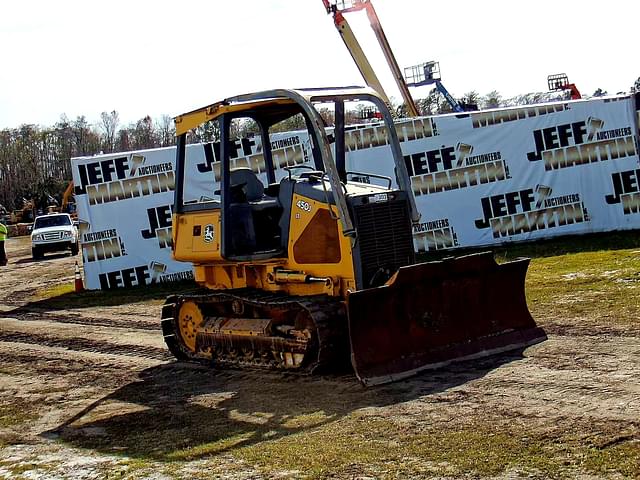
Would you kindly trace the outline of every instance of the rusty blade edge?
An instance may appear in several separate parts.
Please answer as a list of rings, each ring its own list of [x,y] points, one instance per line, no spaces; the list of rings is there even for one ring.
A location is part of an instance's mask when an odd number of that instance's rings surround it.
[[[426,370],[435,370],[449,365],[453,363],[483,358],[523,348],[537,344],[547,340],[547,336],[543,329],[538,326],[527,331],[511,332],[522,336],[528,334],[536,336],[528,340],[520,341],[492,348],[482,350],[466,355],[438,362],[429,363],[417,368],[396,373],[371,377],[361,376],[358,372],[352,352],[352,363],[358,380],[365,386],[375,386],[393,382],[407,378]]]

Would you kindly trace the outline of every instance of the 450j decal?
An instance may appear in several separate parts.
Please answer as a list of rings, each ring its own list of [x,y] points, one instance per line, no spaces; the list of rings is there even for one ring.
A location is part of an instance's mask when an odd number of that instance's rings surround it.
[[[297,207],[305,212],[311,212],[312,208],[310,204],[307,202],[302,200],[298,200],[296,203],[296,205]]]

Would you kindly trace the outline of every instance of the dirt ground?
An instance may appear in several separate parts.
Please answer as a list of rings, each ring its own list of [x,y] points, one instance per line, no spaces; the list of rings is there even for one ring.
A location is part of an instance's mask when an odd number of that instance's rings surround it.
[[[268,372],[218,371],[173,362],[164,345],[159,325],[162,298],[151,298],[138,303],[94,302],[91,306],[45,307],[37,295],[59,289],[72,284],[75,259],[68,254],[49,254],[40,262],[31,261],[28,239],[18,238],[6,242],[10,264],[0,271],[0,478],[60,479],[129,478],[298,478],[306,473],[283,464],[281,471],[264,468],[264,461],[252,460],[275,439],[283,441],[333,429],[337,432],[354,417],[371,423],[372,433],[380,422],[395,427],[389,436],[433,432],[485,430],[523,433],[517,445],[527,444],[527,437],[540,444],[561,442],[581,448],[602,450],[624,444],[637,451],[640,438],[640,327],[615,332],[605,324],[563,329],[562,322],[548,323],[549,340],[520,352],[480,361],[463,363],[380,388],[364,389],[350,376],[301,377]],[[334,478],[431,478],[485,476],[482,469],[447,470],[447,459],[436,465],[408,455],[402,468],[378,475],[357,462],[333,475],[329,464],[323,476]],[[633,478],[639,470],[583,469],[580,462],[568,457],[566,476],[585,478]],[[486,474],[501,478],[537,476],[515,468]],[[198,445],[216,445],[199,453]],[[513,439],[503,439],[507,449]]]

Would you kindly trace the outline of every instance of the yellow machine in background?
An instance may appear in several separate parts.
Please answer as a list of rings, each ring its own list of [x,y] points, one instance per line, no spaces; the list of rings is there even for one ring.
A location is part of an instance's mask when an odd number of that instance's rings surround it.
[[[75,201],[74,192],[74,182],[70,181],[62,196],[62,200],[60,208],[60,213],[69,213],[74,221],[78,219],[78,215]]]
[[[49,197],[50,204],[47,207],[47,213],[51,214],[54,213],[69,213],[75,222],[78,218],[74,195],[74,182],[70,181],[62,195],[62,199],[60,207],[53,197]]]
[[[170,296],[163,309],[162,326],[166,343],[176,358],[205,361],[220,365],[251,366],[316,371],[351,361],[358,378],[367,385],[387,382],[454,360],[498,352],[541,341],[546,337],[530,316],[523,291],[528,259],[497,265],[489,253],[436,262],[415,264],[411,224],[420,220],[394,125],[386,103],[371,89],[352,88],[337,90],[273,90],[230,98],[176,118],[177,146],[175,200],[173,218],[173,255],[176,260],[193,262],[196,281],[210,291],[199,295]],[[395,164],[397,189],[388,177],[376,185],[351,181],[345,166],[345,106],[347,102],[371,102],[384,120],[390,162]],[[220,153],[213,165],[210,196],[195,196],[185,174],[194,160],[187,157],[186,133],[206,122],[217,122],[221,134]],[[276,157],[271,150],[269,128],[295,115],[303,115],[312,148],[307,153],[312,165],[302,165],[304,158],[293,160]],[[252,119],[260,127],[261,152],[243,165],[232,159],[231,123],[239,119]],[[327,105],[336,114],[331,144],[315,104]],[[215,173],[219,173],[220,187],[215,186]]]
[[[22,198],[23,206],[21,209],[17,209],[12,212],[10,216],[9,222],[13,224],[24,223],[30,223],[34,221],[36,215],[35,206],[35,201],[32,199],[26,199]]]

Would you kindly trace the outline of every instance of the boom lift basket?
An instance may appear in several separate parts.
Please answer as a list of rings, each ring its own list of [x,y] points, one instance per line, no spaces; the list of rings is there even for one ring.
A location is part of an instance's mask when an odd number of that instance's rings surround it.
[[[548,83],[548,87],[549,91],[557,91],[566,88],[569,84],[568,76],[564,73],[559,74],[555,74],[549,75],[547,79]]]
[[[416,87],[418,86],[429,85],[441,80],[439,65],[439,62],[434,61],[431,61],[409,67],[404,68],[404,75],[407,85]]]

